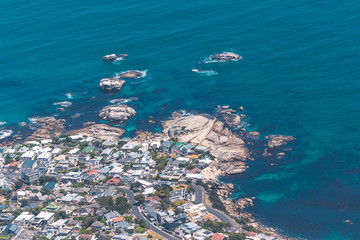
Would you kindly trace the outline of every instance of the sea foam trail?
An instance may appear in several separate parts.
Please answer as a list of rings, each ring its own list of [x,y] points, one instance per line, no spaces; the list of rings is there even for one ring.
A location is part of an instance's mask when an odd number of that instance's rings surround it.
[[[218,74],[216,71],[212,70],[195,69],[194,69],[192,69],[192,72],[194,72],[204,76],[213,76]]]
[[[64,107],[68,107],[72,105],[72,103],[68,101],[65,101],[61,102],[57,102],[52,104],[55,105]]]
[[[4,125],[8,122],[4,121],[1,121],[0,124],[0,126]]]
[[[110,103],[115,104],[124,104],[130,102],[135,101],[138,99],[134,97],[130,97],[132,98],[123,98],[110,100]]]

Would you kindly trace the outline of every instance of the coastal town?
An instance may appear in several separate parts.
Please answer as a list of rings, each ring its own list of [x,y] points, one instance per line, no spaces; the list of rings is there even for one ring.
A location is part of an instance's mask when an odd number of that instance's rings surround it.
[[[216,116],[205,114],[191,115],[174,112],[170,118],[162,122],[162,132],[137,132],[135,138],[124,138],[125,130],[115,126],[92,122],[84,123],[81,129],[66,130],[66,120],[49,117],[36,118],[29,123],[20,123],[21,127],[32,129],[32,133],[24,138],[20,136],[13,136],[13,141],[3,141],[0,147],[0,233],[0,239],[68,239],[87,240],[104,239],[125,240],[166,239],[205,240],[240,239],[266,240],[287,239],[277,234],[275,230],[259,223],[243,209],[253,205],[253,198],[231,198],[234,188],[233,184],[219,181],[220,176],[225,175],[242,174],[247,168],[246,160],[251,158],[244,141],[240,135],[230,130],[241,126],[244,108],[233,109],[228,106],[218,106]],[[132,107],[121,103],[103,107],[98,114],[99,119],[114,123],[125,123],[137,114]],[[99,88],[102,92],[120,91],[125,81],[119,78],[132,79],[143,77],[141,71],[126,71],[117,77],[100,79]],[[263,155],[281,158],[286,152],[272,151],[294,140],[292,136],[272,135],[266,137],[267,143]],[[214,54],[213,59],[236,60],[242,57],[232,53]],[[255,139],[259,136],[259,132],[248,132],[242,128],[242,134]],[[105,55],[104,60],[109,62],[126,55]],[[72,105],[63,103],[58,111],[65,111],[64,107]]]
[[[107,140],[102,137],[94,137],[89,134],[63,135],[41,140],[30,140],[20,144],[5,146],[0,148],[1,177],[0,185],[1,191],[1,212],[0,217],[1,239],[199,239],[277,239],[256,228],[250,220],[245,218],[239,219],[230,217],[223,202],[230,201],[223,197],[231,194],[225,190],[231,186],[217,182],[213,168],[216,161],[208,146],[196,145],[160,135],[150,136],[143,133],[133,139],[122,140],[110,135],[103,135]],[[243,200],[243,207],[251,203],[251,199]]]

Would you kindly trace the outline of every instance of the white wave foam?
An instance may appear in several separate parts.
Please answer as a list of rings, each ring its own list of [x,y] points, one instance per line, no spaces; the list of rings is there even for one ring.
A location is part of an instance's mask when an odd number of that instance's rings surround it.
[[[185,111],[187,110],[180,110],[178,111],[181,115],[182,116],[192,116],[195,114]]]
[[[115,104],[123,104],[133,101],[137,100],[138,99],[133,97],[131,98],[123,98],[110,100],[110,103]]]
[[[219,74],[215,71],[213,70],[194,69],[192,69],[192,73],[193,72],[200,74],[204,76],[211,76]]]
[[[56,105],[64,107],[68,107],[72,105],[72,103],[68,101],[65,101],[61,102],[52,103],[54,104],[52,105]]]
[[[0,126],[4,125],[8,122],[4,121],[1,121],[0,124]]]
[[[0,139],[3,139],[12,135],[13,131],[11,130],[0,130]]]
[[[29,117],[28,120],[32,123],[36,123],[39,118],[40,117]]]
[[[73,99],[73,97],[72,93],[66,93],[66,97],[69,99]]]

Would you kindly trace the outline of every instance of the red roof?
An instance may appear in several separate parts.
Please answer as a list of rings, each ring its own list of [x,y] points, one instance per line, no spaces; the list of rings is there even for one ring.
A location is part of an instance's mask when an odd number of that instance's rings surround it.
[[[112,220],[112,222],[119,222],[124,220],[126,219],[122,216],[120,216]]]
[[[156,200],[154,201],[159,201],[160,203],[161,199],[157,196],[150,196],[152,197],[147,197],[146,196],[145,201]]]
[[[255,232],[251,232],[245,231],[245,234],[248,236],[254,237],[256,234]]]
[[[99,170],[90,170],[87,174],[87,175],[96,174],[97,174]]]
[[[19,163],[17,160],[16,162],[12,162],[8,165],[11,167],[17,166]]]
[[[224,239],[225,236],[223,234],[219,233],[215,233],[212,238],[212,240],[220,240]]]
[[[195,169],[190,170],[190,172],[196,174],[196,173],[200,173],[202,171],[198,168],[193,168]]]
[[[113,178],[109,180],[108,179],[107,183],[110,184],[116,185],[120,183],[120,180],[116,178]]]

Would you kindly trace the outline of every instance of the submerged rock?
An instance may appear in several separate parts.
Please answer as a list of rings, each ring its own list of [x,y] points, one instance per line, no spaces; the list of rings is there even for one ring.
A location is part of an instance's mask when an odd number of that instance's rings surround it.
[[[119,123],[125,122],[129,120],[134,116],[136,115],[136,111],[132,108],[126,105],[110,105],[112,106],[107,106],[102,109],[99,114],[99,118],[106,120],[108,120],[114,122],[121,122]]]
[[[89,122],[84,124],[84,128],[76,130],[69,132],[70,135],[78,135],[76,134],[82,135],[86,137],[93,137],[103,139],[107,141],[117,142],[121,139],[120,138],[125,132],[124,130],[119,128],[113,127],[111,127],[105,124],[96,124],[93,122]]]
[[[237,54],[230,52],[225,52],[217,54],[216,54],[210,57],[211,59],[218,60],[237,60],[241,59],[241,56]]]
[[[137,79],[145,76],[144,72],[136,70],[132,70],[128,71],[118,74],[116,77],[120,78],[131,79]]]
[[[267,146],[270,148],[279,147],[285,145],[290,141],[292,141],[296,140],[296,138],[291,136],[277,135],[271,135],[264,137],[267,139],[269,139],[267,143]]]
[[[110,55],[105,55],[103,58],[104,61],[112,62],[117,60],[119,58],[129,57],[128,56],[127,54],[108,54]]]
[[[102,78],[99,84],[99,89],[102,91],[107,92],[116,91],[120,91],[124,84],[125,84],[125,80],[120,79],[116,78]]]

